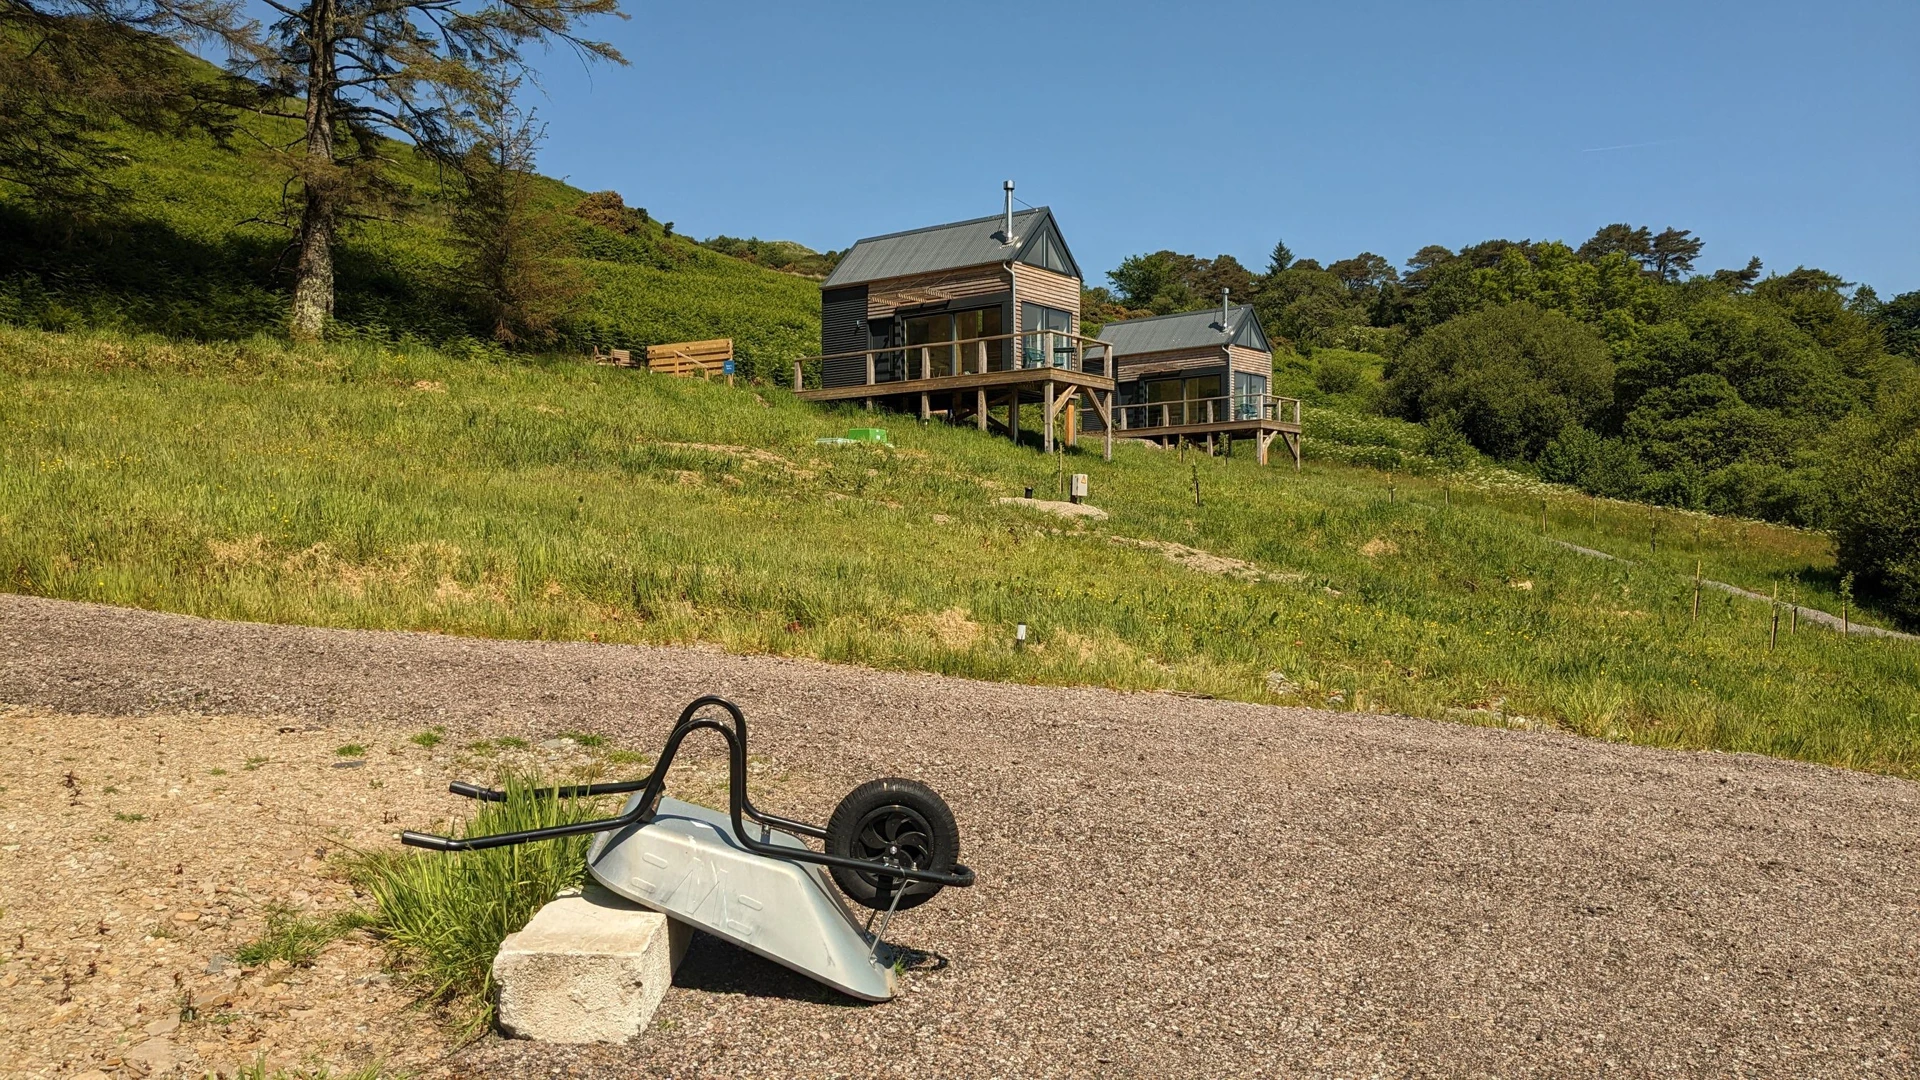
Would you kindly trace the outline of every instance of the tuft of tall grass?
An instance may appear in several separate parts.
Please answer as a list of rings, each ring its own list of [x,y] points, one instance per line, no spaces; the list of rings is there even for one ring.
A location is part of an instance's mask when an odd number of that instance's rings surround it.
[[[275,905],[265,909],[266,929],[263,935],[238,949],[233,959],[245,966],[258,966],[277,960],[296,967],[311,966],[325,946],[344,935],[369,924],[367,914],[357,911],[345,911],[325,919],[315,919],[285,905]]]
[[[399,852],[365,856],[354,866],[354,881],[371,895],[377,907],[368,926],[388,943],[398,967],[416,979],[431,1000],[450,1005],[465,1036],[479,1032],[492,1019],[492,962],[505,937],[521,929],[556,893],[581,883],[590,834],[471,852]],[[460,836],[473,836],[550,827],[590,819],[605,809],[588,800],[539,798],[531,792],[542,785],[536,776],[510,776],[505,781],[506,802],[486,803],[461,827]]]

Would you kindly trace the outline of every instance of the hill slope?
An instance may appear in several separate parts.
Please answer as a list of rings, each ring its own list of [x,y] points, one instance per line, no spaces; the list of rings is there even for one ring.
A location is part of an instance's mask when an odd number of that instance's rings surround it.
[[[421,348],[351,345],[301,352],[261,343],[203,346],[0,331],[0,586],[12,591],[229,618],[516,637],[683,643],[1011,680],[1148,688],[1576,731],[1654,744],[1748,750],[1908,774],[1920,774],[1920,645],[1785,628],[1770,651],[1768,606],[1712,593],[1692,620],[1692,571],[1760,590],[1799,579],[1801,602],[1816,602],[1832,562],[1821,536],[1566,495],[1311,462],[1303,473],[1122,443],[1111,464],[1082,451],[1051,459],[978,432],[894,418],[896,448],[816,446],[868,414],[820,410],[774,388],[728,388],[569,361],[473,363]],[[1086,471],[1109,521],[1072,523],[995,501],[1030,487],[1053,494],[1069,471]],[[1549,536],[1639,560],[1593,560],[1540,536],[1543,501]],[[1026,648],[1013,644],[1016,623],[1033,629]]]
[[[122,129],[116,136],[126,163],[109,178],[131,194],[119,219],[77,232],[37,218],[21,192],[0,186],[0,321],[55,330],[101,328],[200,340],[240,339],[284,329],[290,285],[283,201],[285,170],[263,146],[286,143],[295,133],[286,121],[250,118],[228,147],[203,136],[175,138]],[[817,282],[716,253],[649,220],[622,234],[563,213],[572,261],[596,287],[581,309],[563,325],[563,347],[584,351],[590,343],[623,348],[655,342],[732,336],[746,366],[771,370],[788,357],[816,350],[818,338]],[[339,335],[452,343],[473,332],[448,284],[455,254],[446,240],[446,190],[433,166],[406,147],[394,145],[396,198],[375,217],[348,228],[339,250]],[[546,179],[542,198],[555,209],[570,209],[587,193]]]

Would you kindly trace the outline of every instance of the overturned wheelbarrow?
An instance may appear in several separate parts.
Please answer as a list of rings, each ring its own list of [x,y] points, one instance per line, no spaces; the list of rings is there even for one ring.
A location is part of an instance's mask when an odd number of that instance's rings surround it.
[[[949,806],[931,788],[912,780],[889,778],[862,783],[841,801],[824,827],[767,814],[753,806],[746,791],[747,729],[742,710],[723,698],[703,695],[684,708],[648,777],[633,781],[540,789],[535,796],[563,798],[632,793],[616,817],[526,831],[462,838],[403,832],[403,844],[442,851],[478,850],[587,833],[599,834],[588,851],[587,868],[594,878],[616,894],[708,932],[857,998],[882,1002],[895,994],[893,956],[882,944],[894,914],[930,901],[944,886],[973,886],[974,871],[958,863],[959,833]],[[718,732],[729,746],[730,804],[726,813],[662,796],[667,772],[684,737],[701,729]],[[505,801],[506,793],[456,781],[451,793],[485,801]],[[870,915],[864,925],[840,899],[840,894],[884,917],[875,931]],[[805,838],[821,841],[825,851],[811,849]]]

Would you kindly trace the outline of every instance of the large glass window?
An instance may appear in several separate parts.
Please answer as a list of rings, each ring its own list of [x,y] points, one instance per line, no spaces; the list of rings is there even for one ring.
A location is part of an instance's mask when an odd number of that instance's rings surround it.
[[[919,377],[940,377],[954,374],[954,340],[955,320],[953,314],[942,313],[933,315],[905,318],[905,342],[908,347],[909,369]]]
[[[1227,415],[1222,393],[1223,377],[1218,373],[1192,377],[1151,380],[1146,383],[1146,426],[1197,424],[1224,421]]]
[[[1028,334],[1022,337],[1022,359],[1024,367],[1052,366],[1062,368],[1070,367],[1074,349],[1072,339],[1063,336],[1072,329],[1072,313],[1026,302],[1022,307],[1022,331],[1059,331],[1052,339],[1052,354],[1050,360],[1047,351],[1048,336],[1041,334]]]
[[[1005,333],[1003,326],[1003,309],[999,306],[956,312],[956,335],[958,340],[967,341],[1000,336]],[[986,354],[986,370],[1003,370],[1007,351],[1005,341],[987,341],[982,343],[964,346],[958,361],[960,368],[959,373],[972,373],[978,370],[982,344]]]
[[[1266,375],[1241,372],[1235,372],[1234,409],[1237,420],[1254,420],[1262,417],[1269,383]]]

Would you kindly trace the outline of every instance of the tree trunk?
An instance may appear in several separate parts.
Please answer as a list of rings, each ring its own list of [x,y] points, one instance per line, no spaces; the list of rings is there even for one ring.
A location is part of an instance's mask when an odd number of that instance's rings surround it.
[[[303,172],[304,206],[301,221],[291,324],[292,335],[296,340],[319,341],[334,311],[335,289],[332,250],[337,194],[333,149],[334,127],[335,60],[333,52],[337,0],[313,0],[307,32],[310,55],[308,69]]]

